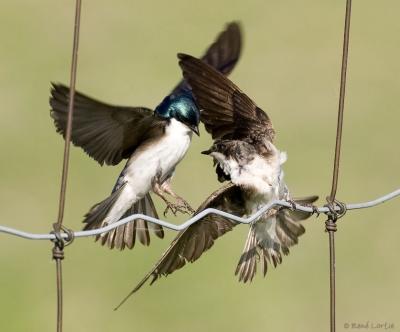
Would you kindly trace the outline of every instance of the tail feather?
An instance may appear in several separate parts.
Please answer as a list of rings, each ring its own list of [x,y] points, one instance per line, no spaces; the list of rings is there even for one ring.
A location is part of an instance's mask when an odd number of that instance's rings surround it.
[[[265,277],[267,273],[268,269],[268,261],[270,261],[269,255],[267,250],[263,249],[262,251],[261,249],[261,260],[263,275]]]
[[[118,227],[116,230],[114,242],[116,247],[121,247],[123,242],[125,230],[126,230],[126,227]]]
[[[257,250],[257,244],[254,227],[253,228],[253,224],[250,228],[246,242],[241,256],[234,275],[239,275],[239,281],[243,281],[245,283],[252,280],[256,272],[256,268],[257,266],[256,262]]]
[[[95,229],[99,228],[103,226],[103,222],[108,213],[120,196],[122,192],[125,187],[126,183],[124,183],[108,197],[99,203],[95,204],[90,210],[84,217],[83,223],[85,223],[84,230],[88,230]]]
[[[295,211],[286,208],[278,210],[271,209],[266,216],[251,225],[244,248],[235,272],[239,277],[239,282],[251,282],[255,275],[257,270],[257,263],[259,259],[264,277],[267,273],[269,263],[275,267],[282,262],[282,255],[289,255],[289,247],[298,243],[298,237],[305,233],[305,227],[298,222],[306,219],[312,215],[311,213]],[[300,199],[295,199],[295,203],[304,205],[311,204],[317,200],[318,196],[311,196]]]
[[[146,221],[142,219],[138,219],[137,221],[136,219],[137,235],[139,240],[143,245],[148,246],[150,243],[150,237],[148,229],[148,226]]]
[[[276,232],[279,239],[281,243],[283,253],[286,255],[290,252],[288,248],[298,243],[298,237],[305,233],[305,229],[303,225],[298,222],[308,218],[313,214],[311,213],[300,211],[293,211],[289,209],[281,209],[277,215]],[[314,203],[318,198],[318,196],[309,196],[309,197],[294,199],[295,203],[303,205],[308,205]]]
[[[131,222],[133,223],[128,223],[125,228],[124,237],[124,242],[129,249],[131,249],[133,248],[135,244],[136,234],[136,222]]]
[[[158,216],[154,203],[151,198],[150,194],[148,194],[139,202],[142,202],[143,206],[143,207],[142,211],[146,211],[144,213],[149,216],[151,216],[158,219]],[[148,223],[150,229],[154,231],[155,235],[159,237],[159,238],[163,238],[164,236],[164,232],[162,226],[152,223]]]
[[[118,229],[115,229],[113,230],[109,233],[107,238],[106,241],[107,246],[111,249],[113,249],[115,245],[115,241],[114,241],[117,230]]]
[[[138,219],[134,221],[120,226],[108,232],[97,236],[95,241],[100,240],[101,245],[106,245],[111,249],[115,248],[122,250],[126,247],[132,249],[135,245],[137,239],[144,245],[148,246],[150,243],[150,236],[149,229],[153,230],[156,236],[160,238],[164,238],[164,232],[162,226],[158,225],[148,224],[148,222],[142,219]],[[116,190],[106,199],[92,207],[90,211],[85,216],[84,223],[86,224],[84,230],[94,229],[99,228],[105,225],[105,220],[108,214],[120,195],[125,185],[124,183],[120,188]],[[125,213],[121,218],[121,219],[133,214],[142,214],[157,218],[159,218],[150,194],[146,194],[143,198],[134,204]]]

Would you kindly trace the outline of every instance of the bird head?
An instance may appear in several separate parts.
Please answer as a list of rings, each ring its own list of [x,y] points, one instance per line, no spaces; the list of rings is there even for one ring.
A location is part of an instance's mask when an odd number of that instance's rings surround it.
[[[183,94],[167,96],[155,109],[155,113],[159,116],[163,118],[168,119],[174,118],[184,124],[188,127],[199,136],[199,130],[198,126],[200,121],[200,112],[191,94],[183,93]]]

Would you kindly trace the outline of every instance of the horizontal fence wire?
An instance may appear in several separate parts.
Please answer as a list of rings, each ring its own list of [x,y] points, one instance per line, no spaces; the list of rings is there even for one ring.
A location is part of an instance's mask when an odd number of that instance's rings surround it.
[[[94,236],[110,231],[122,225],[133,221],[137,219],[142,219],[154,224],[157,224],[174,231],[181,231],[193,224],[199,221],[207,215],[212,214],[218,215],[242,224],[249,224],[256,220],[269,209],[278,206],[292,208],[299,211],[308,212],[328,213],[330,210],[326,206],[314,208],[297,204],[294,206],[289,202],[281,200],[274,200],[250,216],[246,218],[239,217],[229,213],[213,208],[207,208],[180,225],[176,225],[163,220],[154,218],[143,214],[134,214],[109,225],[97,229],[85,231],[79,231],[73,232],[75,238]],[[31,233],[0,225],[0,233],[4,233],[10,235],[32,240],[55,240],[55,234],[39,234]],[[383,196],[379,197],[374,200],[360,203],[355,203],[346,205],[346,209],[349,210],[361,209],[373,207],[400,196],[400,189],[396,190]],[[61,236],[64,238],[69,238],[67,233],[61,232]],[[335,205],[335,210],[340,211],[341,207]]]

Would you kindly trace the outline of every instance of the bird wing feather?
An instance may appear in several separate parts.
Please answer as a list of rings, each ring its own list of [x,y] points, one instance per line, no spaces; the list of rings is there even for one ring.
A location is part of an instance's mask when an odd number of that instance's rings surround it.
[[[123,159],[128,158],[136,149],[154,118],[152,110],[144,107],[129,107],[109,105],[76,91],[75,98],[72,131],[72,140],[73,144],[82,148],[91,157],[101,164],[116,165]],[[241,52],[242,38],[240,26],[237,22],[231,22],[218,36],[208,49],[202,58],[203,61],[212,66],[226,75],[230,73],[238,61]],[[66,85],[52,83],[50,103],[51,107],[51,116],[54,120],[57,132],[65,136],[68,116],[68,106],[70,91]],[[189,86],[183,79],[171,93],[175,94],[189,91]]]
[[[152,110],[144,107],[127,107],[110,105],[96,100],[81,93],[76,91],[75,96],[74,109],[71,138],[74,145],[81,147],[91,157],[101,164],[114,165],[118,164],[121,160],[127,158],[136,148],[140,143],[143,136],[151,125],[154,117]],[[66,132],[68,113],[68,105],[70,93],[69,88],[61,84],[52,83],[50,103],[51,107],[51,116],[54,120],[57,132],[65,136]]]
[[[282,254],[289,255],[289,247],[298,244],[298,238],[305,233],[305,227],[299,222],[310,217],[312,213],[293,210],[286,208],[282,208],[277,210],[274,209],[269,211],[270,215],[266,217],[266,220],[262,219],[251,225],[243,252],[238,263],[235,273],[239,277],[239,281],[245,282],[251,282],[256,273],[258,260],[262,265],[262,269],[264,276],[267,274],[268,265],[272,263],[275,267],[282,262]],[[301,198],[295,198],[294,201],[298,204],[304,205],[313,203],[318,199],[318,195]],[[274,229],[268,231],[267,218],[271,223],[271,218],[276,218],[275,222],[270,227]],[[270,237],[269,232],[277,235]]]
[[[205,125],[206,130],[211,134],[214,140],[219,139],[234,139],[252,141],[257,141],[266,139],[272,142],[275,136],[275,132],[270,119],[266,113],[262,110],[244,93],[232,82],[222,74],[207,64],[198,59],[186,54],[178,54],[179,61],[184,77],[188,82],[197,103],[201,109],[201,120]]]
[[[168,275],[181,268],[188,262],[194,262],[206,251],[212,247],[216,239],[233,229],[236,223],[218,215],[208,215],[197,222],[180,232],[153,268],[138,284],[118,306],[122,305],[132,294],[136,292],[145,284],[148,279],[152,277],[151,284],[156,281],[159,277]],[[241,216],[245,213],[244,208],[243,194],[241,189],[230,183],[219,189],[209,196],[205,202],[199,207],[195,214],[199,213],[205,209],[210,208],[215,208]]]
[[[211,66],[225,75],[228,75],[233,69],[240,57],[242,44],[242,36],[240,24],[237,22],[231,22],[226,27],[217,37],[213,43],[209,47],[205,53],[201,58],[201,60]],[[177,94],[191,90],[185,79],[183,80],[173,89],[172,94]]]

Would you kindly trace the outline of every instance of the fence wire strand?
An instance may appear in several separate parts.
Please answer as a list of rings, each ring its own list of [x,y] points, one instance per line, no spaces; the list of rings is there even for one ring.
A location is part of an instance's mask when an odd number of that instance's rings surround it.
[[[57,222],[53,224],[55,235],[53,253],[53,258],[56,263],[56,274],[57,296],[57,332],[62,332],[63,310],[62,268],[62,261],[64,257],[64,238],[60,236],[60,233],[63,228],[63,221],[65,206],[67,182],[68,177],[69,163],[70,147],[72,128],[73,111],[74,107],[75,90],[77,67],[78,50],[79,42],[80,19],[81,9],[81,0],[76,0],[75,8],[74,29],[73,43],[72,58],[70,76],[70,94],[68,102],[68,115],[65,139],[61,184],[59,200],[59,205]]]
[[[351,8],[352,0],[346,0],[346,8],[344,30],[342,59],[340,88],[338,114],[334,162],[332,184],[330,196],[326,199],[331,208],[335,205],[338,183],[342,134],[345,96],[348,54],[351,13]],[[337,211],[333,211],[328,215],[328,219],[326,222],[326,230],[329,235],[329,251],[330,285],[330,332],[336,332],[336,299],[335,276],[335,267],[336,263],[335,256],[335,233],[337,230],[336,222],[338,217]],[[342,203],[339,204],[344,207],[342,216],[346,211],[346,206]]]
[[[152,223],[157,224],[174,231],[181,231],[210,214],[216,214],[238,223],[249,224],[255,220],[269,209],[277,205],[292,208],[291,204],[285,201],[273,201],[252,215],[246,218],[239,217],[234,215],[217,209],[209,208],[203,211],[179,225],[173,224],[166,221],[141,214],[134,214],[109,225],[96,229],[84,231],[79,231],[73,232],[74,238],[80,238],[94,236],[110,231],[122,225],[138,219],[142,219]],[[0,233],[3,233],[31,240],[55,240],[55,235],[51,233],[30,233],[13,228],[0,225]],[[356,210],[374,207],[400,196],[400,187],[399,189],[370,201],[358,203],[347,204],[347,210]],[[313,213],[313,208],[296,204],[295,210]],[[330,209],[325,206],[317,208],[318,213],[328,213]],[[68,238],[69,234],[61,231],[60,235],[64,238]],[[335,209],[340,210],[337,205]]]
[[[331,191],[329,199],[332,204],[335,199],[337,190],[339,173],[340,158],[341,150],[341,145],[343,122],[345,95],[346,86],[348,54],[349,40],[350,29],[351,9],[352,0],[347,0],[346,6],[345,23],[343,43],[343,52],[342,56],[341,77],[340,88],[339,103],[337,125],[336,140],[334,161],[334,165]]]

